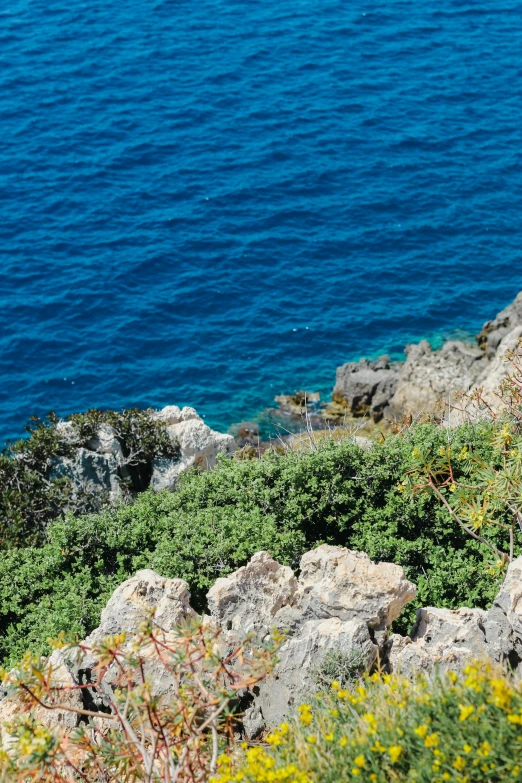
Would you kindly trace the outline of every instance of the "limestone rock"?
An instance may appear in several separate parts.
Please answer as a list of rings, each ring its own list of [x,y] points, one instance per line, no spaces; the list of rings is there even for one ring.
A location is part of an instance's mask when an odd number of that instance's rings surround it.
[[[423,412],[433,412],[439,399],[447,402],[449,398],[453,402],[455,393],[468,391],[477,380],[486,363],[483,352],[474,346],[457,341],[447,341],[440,350],[433,350],[428,342],[424,340],[417,344],[406,346],[407,359],[400,373],[391,405],[395,412],[417,414]]]
[[[182,620],[195,615],[194,611],[190,606],[190,594],[188,585],[183,579],[170,579],[162,577],[152,570],[143,569],[121,584],[112,595],[102,613],[100,624],[86,639],[86,644],[91,647],[106,636],[123,632],[136,632],[140,621],[146,618],[151,609],[156,609],[155,620],[164,630],[169,631]]]
[[[488,649],[490,656],[496,660],[507,661],[511,666],[516,667],[522,662],[522,556],[518,556],[509,566],[506,576],[499,593],[487,613],[485,624],[485,630]]]
[[[53,458],[50,474],[51,478],[68,477],[71,481],[73,497],[83,496],[92,498],[98,496],[102,499],[106,496],[113,502],[117,501],[121,495],[121,487],[118,475],[118,462],[113,453],[100,454],[82,447],[76,449],[71,456],[62,456]]]
[[[286,639],[279,652],[279,661],[274,677],[261,684],[256,706],[261,709],[265,722],[272,724],[282,719],[295,699],[312,687],[313,672],[329,650],[350,654],[357,650],[365,666],[372,666],[393,620],[399,615],[402,607],[415,596],[415,586],[408,582],[401,567],[386,563],[374,564],[367,555],[338,547],[323,545],[303,556],[297,581],[290,569],[280,565],[265,552],[256,554],[247,565],[226,578],[219,579],[209,592],[208,599],[212,617],[232,640],[238,632],[254,630],[260,639],[268,634],[272,626],[285,634]]]
[[[276,613],[285,605],[292,605],[297,592],[297,580],[291,568],[278,564],[268,552],[262,551],[254,555],[246,566],[239,569],[226,578],[218,578],[207,594],[207,599],[212,618],[225,630],[244,635],[252,631],[259,632],[264,636],[273,624]]]
[[[370,413],[377,422],[388,406],[393,396],[398,378],[397,371],[390,366],[388,357],[384,356],[376,362],[371,362],[365,359],[355,362],[345,364],[337,369],[336,382],[332,396],[333,401],[346,407],[351,414],[356,416]]]
[[[511,330],[518,326],[522,326],[522,292],[520,292],[514,301],[505,308],[491,321],[486,322],[483,326],[481,331],[477,336],[477,341],[479,345],[489,358],[493,358],[500,353],[499,348],[501,343]]]
[[[475,658],[483,658],[488,656],[484,627],[486,612],[482,610],[464,608],[453,610],[429,607],[418,610],[415,624],[409,636],[405,637],[394,634],[387,643],[387,657],[391,670],[410,676],[417,671],[431,671],[437,668],[442,670],[459,668]]]
[[[155,490],[166,489],[173,489],[180,473],[194,466],[204,469],[209,469],[215,466],[219,454],[232,454],[235,449],[235,442],[233,436],[214,431],[199,417],[194,409],[186,407],[181,410],[175,406],[170,406],[157,413],[158,417],[165,421],[167,425],[167,431],[172,441],[179,443],[181,450],[181,456],[179,460],[172,460],[159,457],[152,460],[152,470],[151,485]]]

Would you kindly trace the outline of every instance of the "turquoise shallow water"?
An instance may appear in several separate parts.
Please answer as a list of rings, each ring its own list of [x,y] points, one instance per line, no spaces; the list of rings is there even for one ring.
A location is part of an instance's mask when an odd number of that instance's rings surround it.
[[[336,366],[346,360],[387,351],[397,354],[408,339],[439,338],[457,328],[476,330],[522,289],[520,205],[522,193],[522,4],[515,2],[363,1],[251,0],[171,0],[108,4],[99,0],[7,0],[0,11],[0,363],[0,440],[21,434],[27,416],[53,408],[61,414],[92,407],[192,404],[214,425],[223,429],[269,404],[275,394],[300,388],[331,390]]]

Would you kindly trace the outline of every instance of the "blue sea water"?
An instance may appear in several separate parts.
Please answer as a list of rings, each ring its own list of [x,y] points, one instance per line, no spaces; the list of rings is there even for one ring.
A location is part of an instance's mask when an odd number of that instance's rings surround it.
[[[406,341],[426,336],[435,340],[460,328],[474,332],[522,289],[522,3],[505,0],[263,0],[136,0],[112,3],[95,0],[4,0],[0,9],[0,367],[0,440],[20,435],[27,416],[53,409],[62,414],[93,407],[193,404],[212,425],[223,429],[269,405],[275,394],[302,388],[329,393],[337,364],[365,355],[400,353]]]

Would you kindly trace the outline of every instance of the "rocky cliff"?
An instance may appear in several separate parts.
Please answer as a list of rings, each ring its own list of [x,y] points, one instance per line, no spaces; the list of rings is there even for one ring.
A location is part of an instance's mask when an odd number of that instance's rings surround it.
[[[327,656],[334,654],[334,660],[356,660],[359,669],[371,670],[375,665],[403,673],[460,667],[477,657],[506,662],[516,670],[522,660],[522,556],[511,563],[502,588],[489,611],[465,608],[452,610],[429,607],[418,610],[416,622],[409,636],[390,635],[391,625],[417,590],[406,578],[402,567],[393,564],[372,562],[366,554],[324,544],[301,557],[299,577],[291,569],[276,562],[266,551],[255,554],[247,564],[227,577],[218,579],[208,593],[209,623],[222,629],[224,652],[249,631],[253,634],[252,644],[263,643],[275,628],[284,636],[275,672],[244,700],[244,730],[252,738],[266,726],[279,721],[315,688],[316,676]],[[126,631],[130,640],[152,608],[156,610],[155,620],[168,634],[178,622],[193,617],[188,586],[183,580],[163,578],[152,570],[143,570],[117,588],[102,613],[100,625],[84,642],[90,648],[106,636]],[[55,681],[65,687],[87,681],[91,663],[88,656],[71,661],[58,649],[52,658]],[[0,724],[23,707],[18,698],[7,693],[0,703]],[[104,698],[92,688],[81,692],[90,710],[104,711]],[[172,683],[154,668],[147,672],[157,693],[167,693]],[[74,720],[70,713],[42,713],[39,718],[49,721]]]
[[[491,321],[486,322],[476,338],[476,345],[456,340],[448,341],[438,350],[433,350],[427,341],[406,346],[406,362],[391,364],[387,356],[375,361],[363,360],[345,364],[337,369],[333,400],[352,416],[371,415],[376,422],[384,417],[394,418],[404,414],[419,414],[425,412],[434,412],[438,401],[451,402],[455,400],[455,395],[461,392],[468,392],[478,387],[483,388],[487,399],[493,400],[493,393],[508,370],[503,359],[507,351],[515,348],[522,333],[522,293],[518,293],[516,300],[503,310]]]

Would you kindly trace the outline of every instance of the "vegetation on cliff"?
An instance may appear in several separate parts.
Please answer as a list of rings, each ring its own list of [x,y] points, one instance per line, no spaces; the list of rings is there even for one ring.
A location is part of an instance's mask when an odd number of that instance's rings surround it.
[[[495,434],[502,424],[493,421],[446,430],[433,423],[416,424],[365,451],[348,439],[337,444],[328,440],[307,450],[268,453],[255,460],[225,459],[211,472],[190,471],[181,478],[176,492],[145,492],[130,503],[80,517],[70,514],[50,525],[42,545],[12,546],[4,552],[0,578],[0,655],[5,662],[16,662],[28,647],[37,653],[47,650],[46,639],[63,631],[83,637],[98,624],[100,612],[114,588],[140,568],[151,567],[165,576],[186,578],[191,588],[195,607],[204,608],[206,591],[215,580],[244,564],[255,552],[266,548],[278,561],[296,568],[302,553],[323,541],[366,552],[373,560],[403,564],[408,577],[419,586],[417,599],[401,618],[399,630],[407,631],[413,620],[416,607],[430,605],[442,607],[487,606],[498,591],[503,565],[499,558],[457,524],[434,492],[414,492],[404,487],[408,475],[419,468],[418,454],[438,454],[450,440],[454,454],[469,453],[488,464],[501,469],[503,456],[495,446]],[[480,477],[470,475],[469,461],[456,460],[453,469],[454,482],[480,482]],[[492,526],[487,538],[500,550],[505,546],[506,530]],[[510,525],[513,518],[508,508],[498,508],[495,519]],[[516,434],[509,448],[518,448]]]

